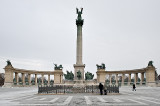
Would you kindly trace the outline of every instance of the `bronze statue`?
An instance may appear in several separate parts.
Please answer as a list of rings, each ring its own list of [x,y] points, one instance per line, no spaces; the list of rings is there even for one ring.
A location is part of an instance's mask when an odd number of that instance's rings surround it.
[[[104,63],[100,64],[102,65],[98,65],[97,63],[96,67],[97,65],[97,69],[105,69],[106,68]]]
[[[80,80],[82,76],[80,70],[77,72],[77,76],[79,80]]]
[[[73,80],[74,79],[74,75],[71,70],[70,73],[68,70],[66,75],[65,73],[64,76],[67,81],[68,80]]]
[[[82,20],[81,14],[82,14],[83,9],[82,7],[80,12],[78,9],[79,8],[76,8],[77,12],[78,15],[77,20]]]
[[[62,65],[57,66],[57,64],[53,64],[55,65],[54,69],[57,70],[62,70],[63,69]]]
[[[5,61],[7,62],[7,66],[11,65],[12,66],[11,62],[10,61],[10,60]]]
[[[88,72],[86,73],[85,74],[85,80],[92,80],[94,76],[95,75],[89,72]]]
[[[148,66],[152,66],[153,68],[153,61],[149,61]]]

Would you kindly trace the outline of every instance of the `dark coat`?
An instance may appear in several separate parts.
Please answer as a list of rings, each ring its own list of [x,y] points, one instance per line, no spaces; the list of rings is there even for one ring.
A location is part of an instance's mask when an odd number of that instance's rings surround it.
[[[100,82],[99,87],[100,88],[98,89],[103,90],[103,86]]]

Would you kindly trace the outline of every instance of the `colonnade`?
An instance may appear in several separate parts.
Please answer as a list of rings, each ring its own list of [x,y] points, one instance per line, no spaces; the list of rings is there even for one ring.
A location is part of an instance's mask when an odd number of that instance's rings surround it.
[[[44,85],[44,75],[47,75],[47,74],[36,74],[24,73],[20,73],[22,75],[21,79],[22,77],[22,84],[25,85],[26,85],[25,79],[25,75],[29,76],[28,77],[28,85],[32,85],[31,80],[31,75],[32,75],[36,76],[34,78],[34,85],[37,85],[38,81],[37,83],[38,79],[37,81],[37,75],[41,75],[41,82],[42,80],[41,84]],[[19,81],[19,74],[18,72],[14,72],[13,75],[15,73],[15,81],[18,86],[20,82]],[[51,75],[53,74],[48,74],[48,78],[48,80],[47,84],[50,85],[50,75]],[[32,79],[32,81],[33,81],[33,80]]]
[[[5,72],[5,76],[4,87],[10,87],[16,85],[38,85],[39,82],[37,82],[38,76],[39,74],[41,77],[41,83],[39,84],[43,85],[46,84],[44,85],[50,85],[51,83],[51,75],[54,75],[54,84],[59,84],[63,83],[63,73],[62,69],[58,70],[50,71],[40,71],[30,70],[18,69],[11,66],[13,65],[8,65],[4,68]],[[44,82],[45,78],[45,77],[43,76],[48,75],[48,80],[47,84]],[[34,84],[32,84],[31,80],[31,76],[34,76]],[[22,81],[20,83],[19,78],[19,73],[21,76]],[[28,77],[27,76],[28,82],[27,80],[28,84],[26,83],[25,78],[26,74]],[[13,82],[14,76],[15,73],[15,82]]]
[[[114,71],[105,71],[105,69],[98,69],[96,73],[97,73],[97,82],[100,83],[105,83],[106,79],[106,75],[109,75],[109,84],[112,85],[112,76],[114,73],[115,77],[115,84],[118,85],[119,83],[118,77],[121,73],[121,78],[122,76],[120,84],[123,86],[125,82],[124,79],[125,81],[125,76],[128,75],[128,79],[127,83],[128,83],[127,85],[133,84],[134,83],[134,84],[138,84],[139,83],[138,80],[138,76],[139,72],[141,75],[140,77],[141,81],[140,79],[140,85],[146,84],[148,86],[154,86],[156,85],[155,80],[155,67],[153,66],[147,66],[146,68],[131,70]],[[132,83],[131,78],[132,74],[134,74],[134,82]],[[144,74],[146,79],[144,82]]]
[[[122,84],[120,85],[124,85],[125,81],[125,77],[127,77],[126,75],[128,75],[128,81],[127,82],[128,84],[126,85],[130,85],[132,83],[131,79],[132,74],[134,74],[134,82],[133,83],[135,84],[139,83],[138,80],[138,73],[131,73],[127,74],[123,73],[121,75],[121,83],[120,81],[119,83],[120,79],[119,77],[120,77],[118,73],[113,75],[115,75],[115,84],[118,85],[120,83]],[[142,72],[140,73],[141,75],[140,85],[145,84],[144,80],[144,76],[145,72]],[[113,82],[112,79],[113,74],[109,74],[109,85],[112,85]]]

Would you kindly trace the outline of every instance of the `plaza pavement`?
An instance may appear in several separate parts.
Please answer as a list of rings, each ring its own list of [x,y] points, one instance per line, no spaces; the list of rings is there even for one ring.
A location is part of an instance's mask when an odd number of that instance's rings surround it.
[[[60,106],[58,105],[65,106],[110,106],[110,105],[114,106],[120,105],[122,106],[127,105],[125,106],[136,105],[138,106],[143,105],[156,106],[160,106],[160,87],[137,87],[137,91],[132,91],[131,85],[130,87],[121,87],[120,90],[120,94],[112,95],[105,95],[87,94],[88,93],[82,94],[73,94],[45,95],[41,95],[37,94],[38,88],[36,87],[24,87],[4,88],[0,88],[0,106]]]

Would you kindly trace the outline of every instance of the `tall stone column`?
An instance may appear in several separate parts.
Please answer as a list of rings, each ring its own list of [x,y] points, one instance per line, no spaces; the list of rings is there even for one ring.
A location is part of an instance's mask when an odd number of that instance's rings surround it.
[[[16,84],[19,85],[19,77],[17,72],[15,72],[15,76]]]
[[[116,85],[118,85],[118,74],[116,74]]]
[[[22,73],[22,82],[24,86],[25,84],[25,73]]]
[[[48,85],[50,85],[50,74],[48,74]]]
[[[141,80],[140,84],[141,86],[144,80],[144,72],[142,72],[141,75]]]
[[[31,74],[28,74],[28,82],[30,86],[31,84]]]
[[[128,85],[130,85],[131,81],[131,74],[130,72],[128,79]]]
[[[35,74],[35,85],[37,85],[37,74]]]
[[[84,70],[85,66],[82,61],[82,32],[83,20],[81,16],[83,8],[82,10],[82,7],[80,12],[77,8],[77,12],[78,16],[76,21],[77,29],[77,41],[76,56],[76,64],[74,64],[74,70],[75,68],[74,75],[74,79],[75,81],[79,80],[83,81],[84,79]],[[77,72],[79,72],[79,70],[81,74],[81,78],[78,78],[77,76]]]

